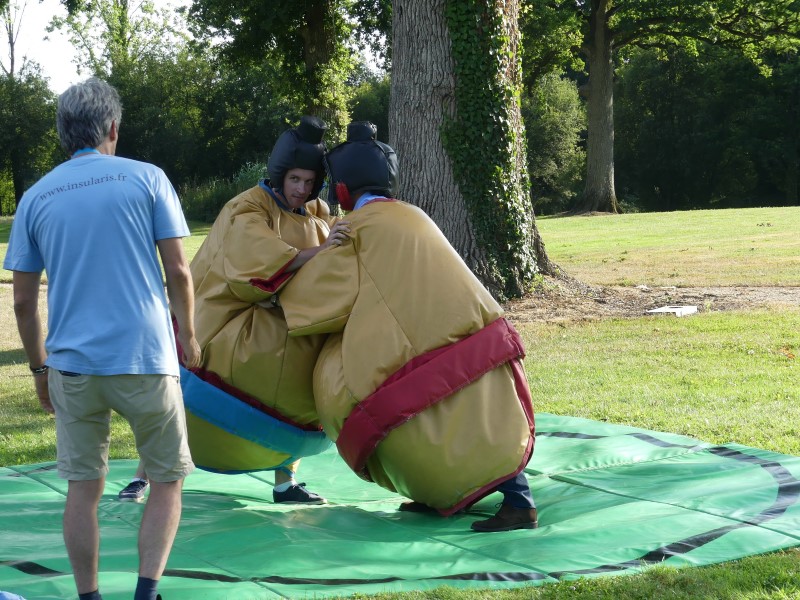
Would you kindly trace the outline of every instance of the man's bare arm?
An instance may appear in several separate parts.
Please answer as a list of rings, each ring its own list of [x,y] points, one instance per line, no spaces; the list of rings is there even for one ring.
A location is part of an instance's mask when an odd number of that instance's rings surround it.
[[[182,362],[188,368],[193,368],[200,365],[201,353],[199,345],[195,337],[194,318],[194,292],[192,279],[188,263],[184,252],[181,238],[168,238],[157,241],[158,247],[165,273],[168,294],[171,310],[177,321],[178,327],[178,340],[183,351]]]
[[[19,334],[30,366],[36,368],[44,365],[47,357],[39,309],[39,292],[41,277],[41,272],[31,272],[13,271],[13,287],[14,309]],[[35,387],[40,404],[45,411],[50,413],[54,412],[49,395],[49,390],[46,370],[34,374]]]

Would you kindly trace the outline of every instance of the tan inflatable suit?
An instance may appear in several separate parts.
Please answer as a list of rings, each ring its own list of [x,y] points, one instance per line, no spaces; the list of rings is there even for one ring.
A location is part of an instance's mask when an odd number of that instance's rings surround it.
[[[320,245],[327,238],[333,219],[325,202],[316,199],[305,204],[307,216],[281,209],[264,187],[256,186],[234,198],[226,204],[190,265],[195,288],[195,323],[198,341],[203,352],[201,368],[193,372],[202,379],[287,423],[310,430],[320,430],[312,389],[312,371],[325,336],[289,337],[281,309],[270,303],[273,296],[292,276],[285,269],[300,250]],[[244,439],[194,415],[187,409],[191,451],[195,462],[204,468],[226,472],[248,471],[274,468],[296,458]]]
[[[300,270],[279,296],[293,340],[315,339],[318,334],[331,333],[322,350],[314,372],[314,391],[321,424],[351,468],[363,478],[430,506],[446,516],[473,503],[525,468],[534,446],[534,417],[530,394],[521,364],[524,351],[519,335],[502,316],[502,309],[474,276],[431,219],[422,210],[400,201],[379,199],[346,215],[351,224],[351,243],[322,251]]]

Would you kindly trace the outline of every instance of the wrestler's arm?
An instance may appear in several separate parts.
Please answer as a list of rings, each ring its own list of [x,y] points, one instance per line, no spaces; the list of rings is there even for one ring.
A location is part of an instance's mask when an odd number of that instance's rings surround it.
[[[289,330],[289,336],[297,336],[341,331],[346,323],[358,295],[358,260],[352,239],[339,246],[332,246],[320,252],[294,275],[293,279],[279,292],[280,301]]]

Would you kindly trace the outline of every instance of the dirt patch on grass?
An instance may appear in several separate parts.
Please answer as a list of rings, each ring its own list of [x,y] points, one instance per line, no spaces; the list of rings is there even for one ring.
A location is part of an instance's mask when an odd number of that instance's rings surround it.
[[[553,322],[595,320],[606,318],[631,318],[645,316],[649,310],[667,306],[696,306],[699,312],[715,312],[735,310],[748,310],[765,307],[800,306],[800,287],[652,287],[643,286],[631,287],[605,287],[588,285],[573,280],[548,278],[535,292],[524,298],[507,303],[504,307],[510,320],[520,322]]]
[[[512,301],[504,305],[509,320],[520,322],[552,322],[596,320],[606,318],[632,318],[645,316],[648,310],[666,306],[684,305],[697,306],[698,312],[714,312],[734,310],[748,310],[767,306],[776,307],[800,307],[800,287],[749,287],[745,286],[727,287],[613,287],[592,286],[570,279],[548,278],[533,293],[522,299]],[[11,284],[0,283],[1,295],[9,300],[6,305],[10,307]],[[10,319],[5,325],[13,327],[13,311],[5,311]],[[41,307],[46,307],[45,289],[43,285]]]

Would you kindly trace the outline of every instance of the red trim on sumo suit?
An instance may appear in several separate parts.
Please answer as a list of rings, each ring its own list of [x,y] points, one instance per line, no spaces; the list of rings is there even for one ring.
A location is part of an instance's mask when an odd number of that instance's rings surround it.
[[[202,380],[214,386],[257,410],[292,426],[305,431],[321,431],[322,427],[319,425],[300,424],[295,422],[279,412],[265,405],[257,399],[227,383],[215,372],[200,368],[187,369]],[[175,335],[175,341],[180,364],[185,367],[182,361],[183,352],[177,336],[178,330],[178,324],[173,314],[172,318]]]
[[[345,421],[336,442],[340,455],[355,473],[367,481],[371,481],[366,465],[367,460],[384,438],[395,428],[405,423],[424,410],[477,380],[483,375],[505,363],[510,361],[518,396],[532,432],[519,469],[492,482],[461,501],[455,506],[438,512],[446,516],[474,503],[492,490],[500,483],[517,475],[528,462],[533,450],[535,427],[530,390],[520,362],[524,355],[524,346],[518,333],[506,319],[500,318],[474,334],[447,346],[436,349],[412,359],[387,379],[377,390],[356,405]]]
[[[287,271],[287,269],[292,263],[296,259],[296,255],[272,276],[268,279],[258,278],[251,278],[249,281],[250,284],[264,291],[271,293],[275,292],[295,274],[291,271]]]
[[[501,483],[514,477],[525,468],[531,457],[535,440],[535,423],[529,386],[520,359],[511,359],[510,364],[514,378],[518,397],[523,400],[522,406],[531,429],[531,434],[520,466],[510,474],[499,478],[484,486],[449,509],[438,511],[444,516],[449,516],[460,510],[469,507],[492,491]]]

